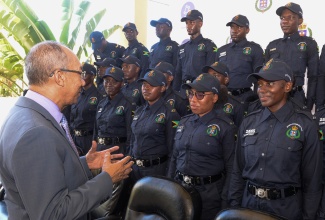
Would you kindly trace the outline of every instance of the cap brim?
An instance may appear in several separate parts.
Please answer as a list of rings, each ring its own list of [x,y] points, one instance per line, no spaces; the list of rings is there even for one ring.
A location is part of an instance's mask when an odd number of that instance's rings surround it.
[[[229,22],[225,25],[227,26],[231,26],[231,24],[235,24],[241,27],[245,27],[247,26],[243,24],[235,21],[230,21],[232,22]]]
[[[119,82],[122,82],[123,80],[122,78],[122,80],[117,78],[114,76],[110,74],[105,74],[102,78],[108,77],[112,77],[114,79]]]
[[[208,66],[204,66],[202,69],[203,74],[204,73],[208,73],[209,68],[210,69],[214,69],[212,67]]]
[[[140,78],[142,79],[138,79],[137,82],[144,82],[144,81],[148,83],[152,86],[156,87],[159,86],[164,86],[160,84],[156,81],[151,78]]]
[[[258,82],[256,81],[260,78],[270,81],[272,81],[285,80],[281,78],[280,80],[277,76],[278,75],[273,74],[257,73],[253,73],[249,75],[248,74],[247,80],[251,82]]]
[[[282,16],[281,15],[284,9],[288,9],[286,8],[288,7],[283,6],[279,7],[276,11],[276,13],[278,16]],[[290,9],[289,8],[289,10],[290,10]]]
[[[153,19],[150,23],[151,26],[156,27],[156,26],[158,23],[158,22],[154,20]]]
[[[101,42],[97,42],[99,43],[92,43],[92,49],[95,50],[99,49],[101,46]]]

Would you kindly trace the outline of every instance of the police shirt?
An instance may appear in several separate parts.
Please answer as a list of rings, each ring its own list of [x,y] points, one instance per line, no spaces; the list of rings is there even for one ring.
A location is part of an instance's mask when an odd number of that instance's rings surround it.
[[[166,104],[171,106],[170,107],[173,109],[177,109],[176,110],[181,117],[191,113],[191,109],[190,108],[188,99],[186,97],[182,97],[180,93],[176,91],[174,91],[170,86],[166,91],[163,96],[163,100],[164,99]]]
[[[155,44],[151,47],[150,51],[149,62],[150,60],[149,68],[153,69],[159,62],[163,61],[167,62],[171,64],[176,68],[178,59],[178,43],[174,41],[172,41],[170,37],[167,38]]]
[[[170,158],[171,152],[172,154],[173,141],[177,124],[178,124],[180,117],[176,111],[172,109],[167,105],[165,105],[164,100],[161,98],[152,105],[147,104],[142,106],[136,110],[131,126],[132,132],[132,136],[130,145],[131,155],[136,158],[143,159],[155,159],[158,157],[162,157],[166,155]]]
[[[142,91],[141,89],[142,85],[139,81],[138,83],[136,80],[130,83],[125,83],[121,90],[125,97],[129,99],[133,105],[140,106],[144,104],[145,102],[145,101],[142,95]]]
[[[211,65],[214,61],[215,57],[215,53],[218,49],[212,40],[205,38],[200,34],[199,36],[194,39],[187,42],[179,47],[178,63],[177,65],[175,77],[173,84],[173,88],[177,91],[179,91],[182,83],[188,80],[194,80],[198,75],[202,73],[202,68],[207,65]]]
[[[113,43],[107,42],[107,44],[103,51],[101,52],[98,50],[94,50],[93,53],[94,57],[97,62],[101,62],[104,58],[108,57],[116,60],[117,58],[121,58],[123,55],[123,51],[124,53],[125,49],[123,46]]]
[[[70,125],[71,129],[78,129],[82,130],[93,131],[94,126],[97,107],[97,106],[102,99],[103,97],[94,85],[91,86],[91,87],[86,90],[83,90],[78,98],[78,102],[75,104],[71,106],[70,121]]]
[[[324,139],[325,127],[325,107],[323,106],[315,111],[315,115],[317,123],[319,127],[319,131],[320,139],[322,145],[323,151],[323,176],[322,183],[325,184],[325,143]]]
[[[130,137],[131,132],[130,127],[132,119],[132,112],[134,108],[131,103],[127,100],[121,92],[115,96],[112,101],[108,96],[100,102],[97,108],[96,120],[94,136],[94,140],[98,137],[126,137],[128,141]]]
[[[226,102],[222,103],[218,101],[215,105],[215,107],[216,111],[220,113],[221,112],[225,113],[227,117],[233,121],[237,127],[239,127],[244,117],[245,113],[244,105],[235,97],[231,95],[228,94]]]
[[[317,82],[316,96],[317,104],[318,106],[316,107],[323,106],[325,103],[325,45],[323,45],[322,50],[320,57],[319,66],[319,78]]]
[[[230,77],[229,83],[227,87],[231,89],[248,88],[252,86],[251,82],[247,81],[247,76],[255,71],[256,68],[263,65],[264,58],[263,55],[263,50],[260,45],[254,42],[245,39],[237,43],[233,42],[225,45],[219,48],[216,55],[216,61],[226,64],[229,69],[229,79]]]
[[[127,57],[128,55],[132,55],[138,58],[141,62],[141,69],[140,76],[138,77],[142,78],[145,74],[149,66],[149,53],[148,49],[141,43],[137,41],[139,40],[133,40],[126,49],[123,54],[123,57]]]
[[[281,189],[291,186],[297,187],[302,190],[303,200],[303,213],[307,220],[316,213],[318,206],[315,206],[319,201],[321,194],[322,162],[322,150],[319,140],[317,126],[313,120],[310,113],[299,110],[295,110],[293,104],[288,100],[285,105],[273,114],[268,108],[265,108],[250,114],[244,119],[239,130],[234,164],[231,182],[229,189],[230,203],[233,206],[240,206],[242,197],[246,194],[245,181],[249,181],[259,186]],[[257,198],[256,202],[260,202]]]
[[[307,94],[307,106],[310,110],[315,101],[316,97],[316,88],[318,73],[319,57],[318,48],[317,44],[315,40],[309,37],[305,36],[300,36],[298,31],[292,35],[281,38],[273,41],[269,43],[265,51],[265,63],[272,58],[277,58],[282,60],[291,67],[293,71],[295,79],[295,86],[303,86],[304,84],[306,68],[308,67],[307,75],[308,79]],[[316,104],[319,105],[318,100],[316,100]]]
[[[168,173],[168,177],[174,177],[177,170],[187,175],[204,177],[207,176],[221,174],[223,171],[226,175],[225,189],[229,186],[230,173],[232,169],[235,144],[235,138],[236,128],[233,123],[227,118],[220,118],[216,112],[213,110],[201,117],[195,114],[188,115],[182,118],[176,130],[174,147],[171,161]]]

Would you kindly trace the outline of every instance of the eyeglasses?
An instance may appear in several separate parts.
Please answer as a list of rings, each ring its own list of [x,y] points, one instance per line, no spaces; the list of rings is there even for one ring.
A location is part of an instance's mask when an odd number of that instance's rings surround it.
[[[191,90],[186,90],[187,97],[190,99],[192,99],[194,96],[195,95],[198,100],[200,100],[205,99],[203,98],[207,95],[212,95],[213,93],[197,92],[195,92]]]
[[[69,69],[60,68],[59,70],[65,72],[71,72],[76,73],[80,75],[82,79],[85,79],[86,77],[86,73],[87,75],[86,71],[69,70]],[[54,71],[48,76],[51,77],[54,75]]]

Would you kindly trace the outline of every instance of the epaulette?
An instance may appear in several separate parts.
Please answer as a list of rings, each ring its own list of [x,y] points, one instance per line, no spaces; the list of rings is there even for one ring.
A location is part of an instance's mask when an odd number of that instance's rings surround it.
[[[214,43],[213,40],[212,40],[208,38],[203,38],[203,40],[208,41],[212,43]]]
[[[235,96],[231,95],[233,94],[228,94],[228,98],[229,98],[235,101],[236,102],[238,102],[240,104],[244,104],[242,101]]]
[[[303,105],[302,103],[295,100],[294,97],[290,97],[290,101],[294,104],[295,110],[296,108],[296,107],[301,110],[305,111],[309,111],[306,105]]]
[[[254,115],[261,112],[262,110],[263,109],[258,109],[256,110],[251,112],[246,115],[245,118],[249,117],[250,116]]]
[[[257,43],[253,41],[249,41],[250,43],[258,46],[261,47],[260,44]]]
[[[181,119],[190,117],[194,115],[194,113],[190,113],[192,114],[188,114],[181,117]]]
[[[179,43],[175,41],[171,40],[173,41],[170,41],[178,45],[176,46],[179,46]]]
[[[222,116],[218,114],[216,117],[216,118],[225,122],[230,125],[234,125],[234,122],[228,117],[227,116],[223,117]]]
[[[295,112],[299,114],[302,114],[308,117],[309,119],[314,120],[312,115],[311,112],[306,111],[299,109],[295,109]]]

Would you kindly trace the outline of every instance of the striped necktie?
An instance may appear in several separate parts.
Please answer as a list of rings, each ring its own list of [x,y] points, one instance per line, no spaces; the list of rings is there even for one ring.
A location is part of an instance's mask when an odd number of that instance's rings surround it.
[[[71,136],[69,129],[68,123],[66,118],[63,114],[61,121],[60,122],[61,127],[63,128],[70,143],[73,147],[75,152],[76,152],[77,155],[79,155],[77,148]]]

